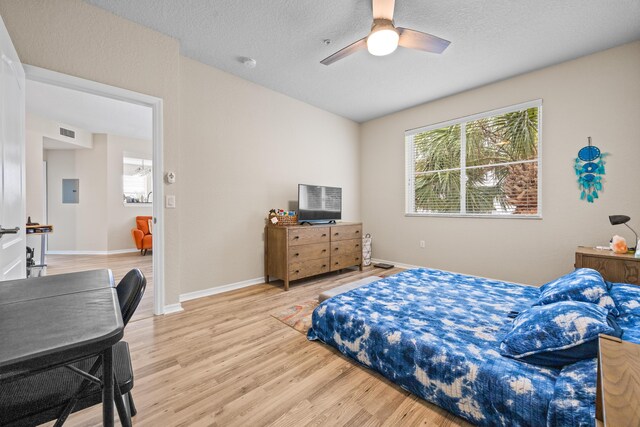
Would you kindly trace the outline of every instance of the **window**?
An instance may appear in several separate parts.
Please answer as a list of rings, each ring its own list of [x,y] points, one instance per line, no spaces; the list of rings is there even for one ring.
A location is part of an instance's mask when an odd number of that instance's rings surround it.
[[[134,157],[129,157],[125,156],[123,159],[123,198],[125,204],[152,203],[152,162],[151,160]]]
[[[541,218],[539,169],[540,165],[540,144],[541,100],[531,102],[405,132],[406,155],[407,191],[406,195],[407,215],[434,216],[467,216]]]

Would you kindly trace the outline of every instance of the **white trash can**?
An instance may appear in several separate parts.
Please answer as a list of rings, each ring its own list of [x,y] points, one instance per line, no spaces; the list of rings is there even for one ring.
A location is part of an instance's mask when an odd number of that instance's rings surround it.
[[[363,261],[363,266],[367,266],[371,265],[371,254],[372,240],[371,236],[368,232],[362,239]]]

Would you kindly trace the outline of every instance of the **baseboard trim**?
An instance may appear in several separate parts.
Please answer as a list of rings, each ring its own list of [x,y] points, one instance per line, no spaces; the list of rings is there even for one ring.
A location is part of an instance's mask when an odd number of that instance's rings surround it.
[[[258,284],[264,283],[264,277],[259,277],[261,278],[250,279],[243,281],[220,286],[192,292],[181,294],[178,301],[182,302],[200,298],[214,295],[251,286]]]
[[[180,303],[178,303],[174,304],[166,305],[163,309],[163,315],[171,314],[180,312],[184,311]]]
[[[411,269],[416,268],[421,268],[421,266],[419,266],[408,264],[393,261],[380,259],[376,259],[372,258],[372,264],[379,263],[393,264],[396,267]]]
[[[46,251],[46,255],[110,255],[140,252],[136,249],[120,249],[122,250],[104,251],[79,251],[57,250],[50,250]]]

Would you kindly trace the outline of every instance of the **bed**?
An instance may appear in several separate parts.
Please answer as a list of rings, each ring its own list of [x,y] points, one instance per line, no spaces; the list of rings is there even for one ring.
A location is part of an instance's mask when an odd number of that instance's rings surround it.
[[[530,307],[540,295],[539,288],[430,269],[415,269],[402,272],[326,300],[314,310],[308,338],[328,344],[367,367],[375,370],[403,388],[477,425],[542,426],[595,426],[595,407],[596,359],[588,359],[557,368],[540,366],[505,357],[500,354],[500,342],[513,325],[513,312],[520,312]],[[619,323],[625,331],[624,339],[640,343],[640,291],[631,285],[615,284],[610,294],[619,307],[628,302],[628,306],[620,310]]]

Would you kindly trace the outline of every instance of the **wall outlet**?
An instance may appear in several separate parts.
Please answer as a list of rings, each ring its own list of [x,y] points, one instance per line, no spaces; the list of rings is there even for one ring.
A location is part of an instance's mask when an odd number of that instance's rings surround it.
[[[165,206],[167,208],[175,208],[176,206],[176,202],[175,195],[166,195]]]
[[[420,248],[425,248],[426,246],[425,242],[424,240],[420,240],[419,243]]]

